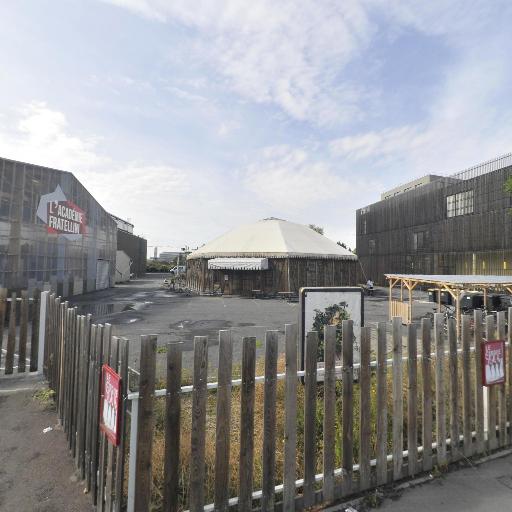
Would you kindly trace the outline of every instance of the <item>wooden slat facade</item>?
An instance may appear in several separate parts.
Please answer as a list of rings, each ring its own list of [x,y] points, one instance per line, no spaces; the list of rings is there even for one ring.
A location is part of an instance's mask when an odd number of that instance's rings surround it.
[[[385,284],[384,273],[450,274],[512,275],[512,216],[508,213],[512,205],[512,195],[504,191],[504,183],[512,173],[512,168],[509,163],[506,167],[479,175],[475,172],[440,179],[357,210],[356,217],[357,254],[366,275],[379,284]],[[447,197],[472,190],[473,212],[451,217],[447,216]],[[510,161],[505,159],[503,166]]]
[[[357,259],[320,259],[298,258],[269,258],[269,269],[260,271],[246,270],[208,270],[208,258],[196,258],[187,260],[187,286],[193,290],[202,293],[208,293],[217,292],[228,295],[235,295],[250,296],[254,289],[266,294],[270,294],[287,291],[296,292],[302,287],[311,286],[353,286],[362,280],[359,274],[359,265]]]

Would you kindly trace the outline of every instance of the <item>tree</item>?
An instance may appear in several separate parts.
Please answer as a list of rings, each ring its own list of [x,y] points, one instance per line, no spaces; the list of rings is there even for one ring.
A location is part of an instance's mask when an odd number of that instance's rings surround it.
[[[324,228],[316,225],[314,224],[309,224],[309,228],[310,228],[314,231],[322,235],[324,235]]]
[[[338,241],[337,244],[338,245],[347,250],[353,253],[354,254],[356,254],[356,250],[355,249],[353,250],[344,243],[345,242]]]
[[[504,184],[504,191],[509,193],[512,194],[512,175],[510,175],[507,179]]]

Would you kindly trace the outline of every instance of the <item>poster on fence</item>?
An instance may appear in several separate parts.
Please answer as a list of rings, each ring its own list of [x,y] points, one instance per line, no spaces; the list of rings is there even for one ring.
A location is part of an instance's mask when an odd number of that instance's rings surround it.
[[[102,375],[100,421],[100,429],[106,436],[109,441],[115,446],[119,446],[120,436],[120,407],[121,385],[121,377],[109,366],[104,364],[102,368]]]
[[[323,346],[323,329],[325,325],[335,325],[337,329],[337,337],[336,348],[337,358],[336,365],[341,365],[341,328],[343,320],[352,320],[354,337],[353,344],[353,357],[354,363],[360,363],[360,334],[361,328],[364,324],[364,296],[361,287],[308,287],[300,289],[299,296],[299,359],[301,370],[304,370],[305,356],[305,342],[306,332],[317,331],[319,335],[320,347]],[[319,358],[319,361],[323,367],[323,357]],[[358,372],[354,370],[354,376],[357,380]],[[322,352],[321,347],[319,352],[321,357]]]
[[[481,346],[482,352],[481,356],[482,360],[482,381],[484,386],[489,386],[505,383],[505,340],[490,340],[485,342]]]

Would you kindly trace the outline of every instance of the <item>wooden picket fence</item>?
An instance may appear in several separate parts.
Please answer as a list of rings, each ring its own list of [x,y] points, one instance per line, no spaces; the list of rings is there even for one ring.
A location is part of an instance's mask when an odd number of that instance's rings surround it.
[[[40,291],[36,289],[30,298],[27,291],[22,291],[19,297],[14,292],[7,298],[7,290],[3,288],[0,291],[0,373],[7,375],[15,373],[34,372],[38,370],[39,345],[39,327],[40,317],[39,313],[40,301]],[[7,329],[7,336],[4,335]]]
[[[208,381],[209,338],[195,337],[191,383],[183,369],[183,344],[168,343],[165,388],[157,389],[157,335],[142,336],[136,389],[128,390],[128,340],[112,336],[112,326],[92,324],[91,315],[82,315],[52,294],[45,305],[45,374],[56,396],[57,408],[78,471],[98,510],[138,512],[150,511],[304,510],[324,505],[467,458],[512,446],[512,378],[511,335],[503,312],[483,319],[481,310],[462,318],[461,337],[458,341],[453,318],[445,329],[443,315],[435,314],[433,328],[429,319],[422,319],[419,336],[415,325],[402,326],[401,317],[379,324],[374,333],[370,327],[360,328],[360,364],[353,361],[353,322],[343,321],[341,365],[336,365],[336,329],[328,325],[323,333],[307,333],[304,372],[297,368],[297,326],[285,325],[285,353],[279,354],[277,330],[266,332],[263,361],[256,358],[257,340],[252,337],[243,338],[241,368],[233,363],[233,341],[231,331],[219,331],[216,382]],[[114,448],[99,429],[101,366],[106,362],[122,376],[121,444]],[[507,384],[487,388],[482,387],[481,344],[486,339],[507,339]],[[319,344],[325,357],[323,365],[318,365]],[[508,313],[508,325],[512,324],[512,307]]]
[[[110,512],[123,510],[123,496],[125,453],[126,403],[128,372],[128,340],[112,336],[111,324],[97,325],[91,323],[91,315],[78,315],[77,310],[54,295],[50,295],[47,306],[45,333],[45,375],[51,388],[55,393],[58,416],[65,432],[71,454],[75,460],[78,473],[84,481],[85,491],[91,493],[93,502],[98,510]],[[122,376],[121,443],[117,448],[109,443],[99,427],[102,364],[108,364]]]
[[[455,321],[450,319],[446,336],[443,315],[436,314],[433,329],[429,319],[422,319],[420,333],[421,348],[418,352],[417,329],[413,324],[403,328],[401,317],[377,326],[376,360],[372,360],[371,327],[362,327],[360,339],[361,363],[353,364],[353,321],[343,321],[343,340],[341,367],[335,365],[336,330],[327,326],[323,337],[325,366],[317,366],[319,335],[315,332],[307,333],[305,371],[297,371],[297,329],[292,324],[285,327],[285,372],[278,373],[279,356],[277,331],[266,332],[263,375],[257,376],[256,338],[243,338],[241,376],[233,380],[232,340],[230,331],[219,331],[217,382],[208,382],[208,338],[200,336],[194,338],[193,385],[182,385],[182,345],[168,344],[166,389],[155,390],[156,336],[141,337],[139,390],[129,394],[132,410],[128,512],[156,510],[175,511],[279,510],[292,511],[328,504],[462,459],[509,447],[512,443],[512,405],[510,331],[506,334],[505,313],[483,319],[481,311],[475,311],[473,324],[469,315],[462,318],[461,339],[457,341]],[[508,335],[507,384],[483,388],[479,353],[484,339],[504,338]],[[164,438],[163,468],[156,469],[157,440]],[[158,398],[165,399],[164,413],[158,416]],[[214,461],[205,454],[214,446]],[[355,369],[359,369],[359,382],[353,380]],[[156,418],[165,432],[155,430]],[[512,321],[512,307],[508,313],[508,324]],[[234,484],[230,475],[237,474]]]

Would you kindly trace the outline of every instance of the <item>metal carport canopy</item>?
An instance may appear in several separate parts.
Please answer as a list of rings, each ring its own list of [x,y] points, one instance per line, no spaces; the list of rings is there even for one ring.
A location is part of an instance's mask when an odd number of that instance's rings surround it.
[[[512,288],[512,276],[473,275],[433,275],[411,274],[385,274],[386,278],[390,280],[413,282],[417,284],[422,283],[438,285],[446,285],[455,287],[464,288],[469,285],[484,288],[497,287]]]
[[[487,307],[487,293],[490,288],[501,288],[506,290],[512,295],[512,276],[474,275],[434,275],[412,274],[385,274],[386,279],[389,281],[389,290],[390,320],[393,315],[394,307],[401,304],[405,306],[408,310],[402,310],[402,318],[407,317],[407,323],[412,323],[412,292],[415,287],[420,284],[429,284],[433,285],[440,290],[445,290],[451,294],[456,304],[456,308],[457,332],[459,332],[460,324],[460,295],[461,291],[467,291],[473,288],[479,288],[483,290],[484,296],[484,306]],[[394,301],[392,298],[392,290],[397,283],[407,288],[409,297],[408,306],[405,305],[401,291],[400,301]],[[439,311],[441,311],[440,295],[438,298]]]

